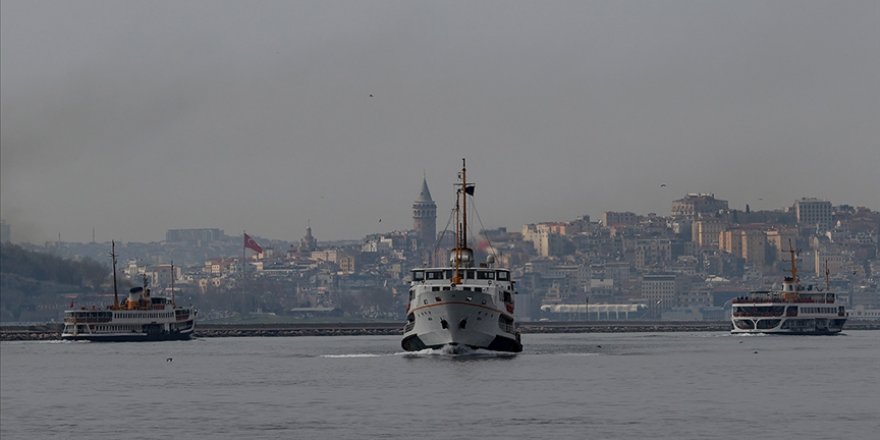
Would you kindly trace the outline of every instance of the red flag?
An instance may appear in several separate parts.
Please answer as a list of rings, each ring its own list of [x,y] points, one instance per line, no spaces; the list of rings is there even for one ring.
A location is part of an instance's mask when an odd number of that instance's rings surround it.
[[[244,247],[247,248],[254,250],[255,252],[262,253],[263,251],[262,247],[251,237],[248,234],[244,233]]]

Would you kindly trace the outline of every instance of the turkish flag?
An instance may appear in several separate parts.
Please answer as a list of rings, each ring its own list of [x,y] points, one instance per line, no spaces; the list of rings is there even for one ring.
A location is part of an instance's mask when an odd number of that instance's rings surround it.
[[[251,237],[248,234],[244,233],[244,247],[247,248],[254,250],[255,252],[262,253],[263,251],[262,247]]]

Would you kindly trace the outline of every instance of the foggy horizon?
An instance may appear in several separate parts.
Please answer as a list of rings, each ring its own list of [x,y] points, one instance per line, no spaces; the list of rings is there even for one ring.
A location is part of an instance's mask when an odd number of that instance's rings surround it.
[[[97,241],[163,241],[166,229],[211,228],[287,241],[299,240],[309,221],[319,241],[358,239],[370,233],[408,230],[424,174],[437,205],[437,227],[441,230],[452,207],[453,185],[463,157],[476,184],[477,207],[485,226],[518,230],[523,224],[598,216],[605,211],[669,214],[672,201],[694,192],[713,193],[736,209],[781,209],[804,197],[880,209],[880,3],[872,1],[609,2],[264,2],[192,1],[180,2],[2,1],[0,11],[0,216],[12,226],[13,242],[90,241],[94,227]]]

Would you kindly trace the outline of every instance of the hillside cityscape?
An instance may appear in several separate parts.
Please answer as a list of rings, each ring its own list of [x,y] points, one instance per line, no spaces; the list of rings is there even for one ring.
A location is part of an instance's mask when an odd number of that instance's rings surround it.
[[[880,252],[880,211],[804,197],[783,208],[762,211],[732,209],[727,201],[707,193],[691,193],[671,202],[671,216],[605,211],[597,219],[585,214],[579,218],[487,229],[475,221],[470,240],[480,262],[492,255],[498,265],[511,269],[517,281],[517,316],[522,321],[553,320],[613,320],[718,321],[728,319],[731,300],[753,290],[770,288],[791,270],[790,250],[795,249],[801,282],[811,290],[830,289],[840,295],[853,319],[880,319]],[[320,222],[308,226],[298,241],[232,233],[211,227],[167,230],[164,242],[116,242],[120,291],[147,283],[151,288],[197,306],[204,322],[286,322],[328,320],[403,320],[410,269],[443,264],[453,243],[452,233],[443,230],[427,180],[411,205],[412,230],[373,233],[355,241],[321,241]],[[65,307],[102,307],[113,299],[108,242],[75,243],[58,241],[43,244],[15,243],[15,225],[1,223],[3,247],[88,263],[89,270],[73,280],[48,282],[15,272],[4,250],[1,319],[5,323],[60,321]],[[95,263],[107,269],[95,277]]]

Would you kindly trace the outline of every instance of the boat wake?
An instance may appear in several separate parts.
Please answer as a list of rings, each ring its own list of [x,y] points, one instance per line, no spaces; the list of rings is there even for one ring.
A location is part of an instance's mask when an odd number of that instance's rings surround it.
[[[358,353],[354,354],[344,354],[322,355],[319,357],[323,358],[372,358],[379,357],[383,356],[378,354],[362,353]]]
[[[466,359],[487,359],[512,358],[516,356],[516,353],[506,352],[499,352],[487,350],[477,349],[459,345],[446,345],[436,349],[426,349],[417,351],[396,353],[407,358],[435,358]]]
[[[737,338],[743,337],[744,338],[759,337],[763,337],[772,336],[771,334],[761,333],[731,333],[726,336],[738,337]]]

